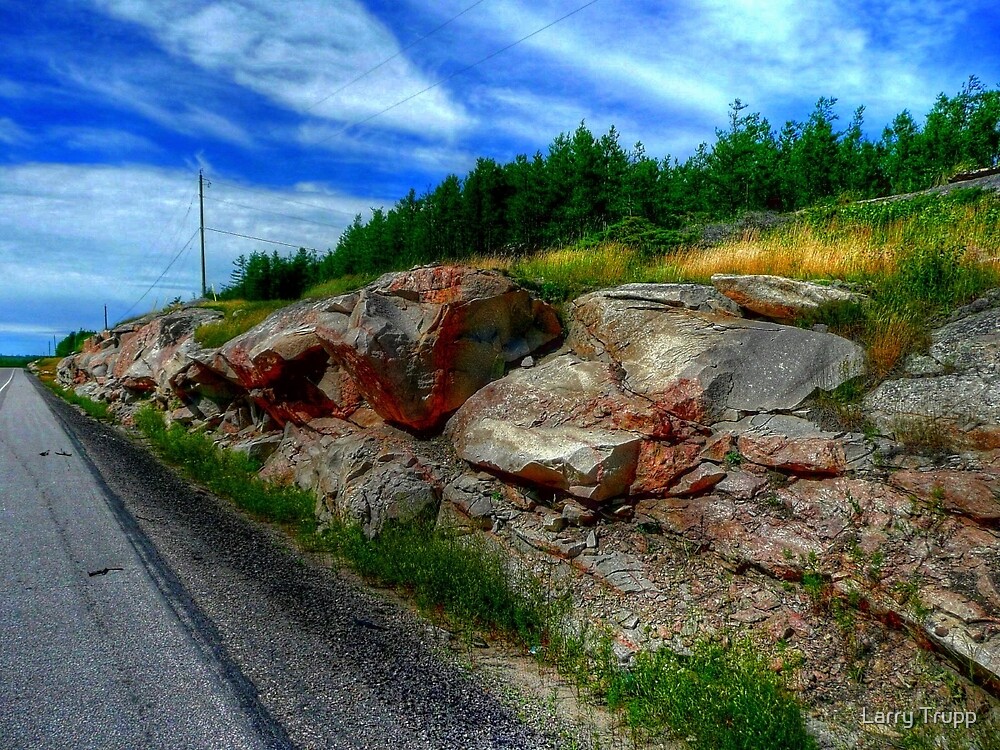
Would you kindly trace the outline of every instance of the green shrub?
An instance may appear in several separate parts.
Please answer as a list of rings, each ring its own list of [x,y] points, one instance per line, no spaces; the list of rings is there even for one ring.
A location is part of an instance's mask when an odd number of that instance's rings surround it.
[[[439,608],[460,623],[515,635],[529,647],[539,644],[562,608],[560,602],[550,602],[540,582],[532,576],[514,571],[502,553],[484,540],[458,536],[452,532],[435,527],[431,520],[407,524],[389,523],[376,538],[369,539],[357,525],[341,522],[334,523],[321,535],[324,545],[363,575],[386,584],[407,589],[423,609]]]
[[[42,379],[43,383],[51,390],[67,402],[78,406],[91,417],[100,421],[114,422],[108,403],[96,401],[87,397],[76,394],[74,390],[65,388],[60,385],[52,379]]]
[[[135,414],[135,426],[145,435],[159,454],[167,461],[178,466],[191,477],[202,483],[213,492],[229,499],[244,510],[271,521],[309,526],[314,518],[315,499],[311,494],[296,487],[280,485],[257,478],[258,464],[243,453],[223,450],[216,446],[208,436],[198,432],[190,432],[177,423],[167,427],[162,414],[149,404]]]

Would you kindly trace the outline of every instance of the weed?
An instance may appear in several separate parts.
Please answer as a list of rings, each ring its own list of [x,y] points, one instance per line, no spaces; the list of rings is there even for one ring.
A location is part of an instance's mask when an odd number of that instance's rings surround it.
[[[365,273],[347,275],[333,279],[311,287],[304,292],[303,298],[319,298],[336,296],[360,289],[376,279],[378,275]]]
[[[768,659],[756,645],[745,639],[737,639],[728,646],[719,641],[703,638],[696,642],[689,657],[680,656],[666,649],[638,654],[628,669],[606,660],[598,680],[611,708],[621,708],[631,726],[653,732],[668,727],[679,736],[688,738],[689,747],[728,750],[758,748],[815,748],[815,742],[806,732],[798,704],[789,693],[780,675],[771,670]]]
[[[256,515],[276,522],[308,527],[314,520],[315,499],[312,494],[294,487],[263,481],[257,477],[258,464],[242,453],[225,451],[216,446],[208,436],[198,432],[189,432],[178,423],[167,427],[163,415],[150,404],[135,413],[135,425],[150,442],[159,455],[216,493],[231,500],[240,507]]]
[[[931,417],[900,417],[892,421],[890,427],[896,439],[909,450],[937,460],[954,453],[958,447],[953,430],[942,420]]]
[[[852,510],[854,516],[862,516],[863,510],[858,500],[854,497],[850,491],[846,491],[845,494],[846,499]]]
[[[196,341],[203,346],[212,348],[221,346],[237,336],[249,330],[260,323],[277,310],[290,304],[286,301],[269,301],[247,302],[241,300],[204,303],[206,307],[224,312],[225,316],[223,320],[206,323],[198,327],[194,335]]]
[[[824,603],[827,593],[826,589],[827,585],[825,578],[819,573],[814,571],[806,571],[802,577],[802,584],[803,588],[812,601],[818,606]]]
[[[726,453],[723,460],[727,468],[739,466],[742,464],[743,458],[738,450],[732,450]]]
[[[893,587],[893,591],[896,595],[898,603],[903,607],[907,609],[917,622],[923,622],[932,610],[922,601],[919,592],[922,578],[915,574],[906,580],[896,583]]]
[[[407,590],[424,610],[438,608],[457,622],[485,629],[513,634],[529,647],[538,645],[546,638],[552,623],[557,621],[567,606],[562,599],[550,600],[537,578],[513,569],[500,551],[481,538],[461,537],[450,531],[434,527],[432,519],[409,524],[388,524],[376,538],[367,538],[358,525],[338,520],[326,527],[320,537],[323,548],[335,554],[368,578]]]
[[[883,551],[877,550],[870,555],[868,559],[868,564],[866,572],[868,579],[874,582],[881,581],[884,575],[883,567],[885,559]]]
[[[96,401],[87,397],[78,395],[73,389],[61,387],[54,379],[42,377],[42,382],[59,397],[70,403],[78,406],[91,417],[100,421],[113,422],[114,418],[107,403]]]

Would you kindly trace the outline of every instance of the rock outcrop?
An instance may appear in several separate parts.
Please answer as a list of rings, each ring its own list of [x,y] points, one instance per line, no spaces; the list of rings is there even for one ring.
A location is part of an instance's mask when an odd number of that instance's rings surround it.
[[[810,420],[820,411],[813,396],[863,372],[862,348],[836,335],[782,324],[824,304],[858,301],[836,288],[778,279],[716,277],[714,287],[690,284],[630,284],[582,296],[567,306],[568,338],[555,353],[562,332],[554,311],[499,273],[448,265],[387,275],[358,292],[288,306],[217,350],[203,349],[192,338],[196,327],[220,314],[192,307],[140,319],[97,336],[59,365],[60,380],[118,407],[152,396],[176,422],[213,430],[218,442],[264,461],[263,476],[316,491],[318,519],[351,518],[372,536],[394,521],[433,516],[493,534],[526,554],[552,559],[611,593],[624,641],[684,647],[686,638],[703,627],[753,627],[793,644],[822,631],[824,643],[838,636],[816,614],[849,607],[901,637],[949,655],[982,684],[1000,693],[1000,326],[1000,291],[959,311],[933,335],[929,354],[908,359],[902,377],[884,382],[865,398],[864,412],[883,433],[903,440],[907,420],[929,422],[953,438],[946,463],[902,452],[901,445],[866,428],[867,436]],[[810,690],[836,673],[813,657]]]
[[[697,463],[698,446],[694,443],[678,448],[677,444],[698,434],[698,430],[624,389],[617,368],[602,362],[585,361],[568,354],[553,358],[538,367],[517,371],[477,392],[456,414],[446,430],[460,457],[482,468],[593,501],[601,501],[631,493],[642,493],[664,488]]]
[[[927,355],[912,357],[906,362],[905,377],[885,381],[865,398],[865,409],[885,433],[896,434],[931,426],[953,443],[984,449],[1000,447],[1000,291],[994,290],[991,294],[956,312],[949,323],[931,333],[932,342]]]
[[[611,363],[624,371],[623,387],[676,416],[704,424],[741,418],[741,414],[793,410],[818,389],[830,390],[863,371],[863,349],[848,340],[829,334],[760,321],[746,320],[719,313],[707,313],[674,306],[653,295],[625,298],[602,291],[581,297],[572,304],[568,344],[581,356]]]
[[[525,357],[558,338],[561,331],[555,311],[499,273],[458,266],[418,268],[406,273],[388,274],[358,292],[283,309],[227,344],[205,365],[249,391],[280,421],[302,422],[320,415],[348,418],[364,401],[385,420],[420,432],[435,429],[471,395]]]
[[[88,340],[80,354],[65,358],[59,364],[59,378],[69,384],[97,383],[106,401],[123,401],[136,394],[156,394],[164,398],[172,396],[174,380],[205,350],[194,340],[193,333],[200,325],[221,318],[222,314],[211,309],[191,307],[172,310],[157,316],[146,316],[97,335]]]
[[[716,290],[746,310],[769,319],[781,322],[791,322],[802,315],[833,304],[860,303],[865,297],[833,286],[769,275],[741,275],[715,274],[710,278]]]

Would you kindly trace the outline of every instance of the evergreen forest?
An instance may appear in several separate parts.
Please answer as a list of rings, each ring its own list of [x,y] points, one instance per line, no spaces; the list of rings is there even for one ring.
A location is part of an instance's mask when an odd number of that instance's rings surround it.
[[[482,157],[463,179],[454,173],[419,197],[413,188],[390,209],[375,208],[367,221],[358,214],[331,251],[321,254],[303,249],[290,256],[257,252],[238,258],[222,298],[251,300],[296,299],[310,286],[347,275],[370,275],[414,265],[492,255],[523,256],[547,247],[617,241],[657,253],[693,241],[698,226],[759,211],[786,212],[829,202],[845,202],[922,190],[946,182],[957,173],[1000,164],[1000,90],[989,88],[973,75],[953,97],[941,93],[921,123],[907,109],[896,116],[875,141],[865,135],[864,107],[857,107],[848,123],[838,119],[835,98],[821,97],[805,122],[788,121],[778,128],[738,99],[730,106],[728,124],[715,132],[715,143],[702,143],[686,161],[649,156],[641,143],[625,149],[615,128],[597,137],[582,123],[573,132],[557,135],[544,154],[520,155],[506,164]]]

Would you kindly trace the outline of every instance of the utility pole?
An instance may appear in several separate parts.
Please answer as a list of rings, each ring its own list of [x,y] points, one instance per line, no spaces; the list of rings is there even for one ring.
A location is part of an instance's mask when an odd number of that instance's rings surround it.
[[[201,293],[202,297],[207,297],[206,271],[205,248],[205,230],[204,207],[204,183],[203,170],[199,170],[199,189],[200,211],[200,226],[201,248]]]
[[[108,330],[107,305],[104,305],[104,330]]]

